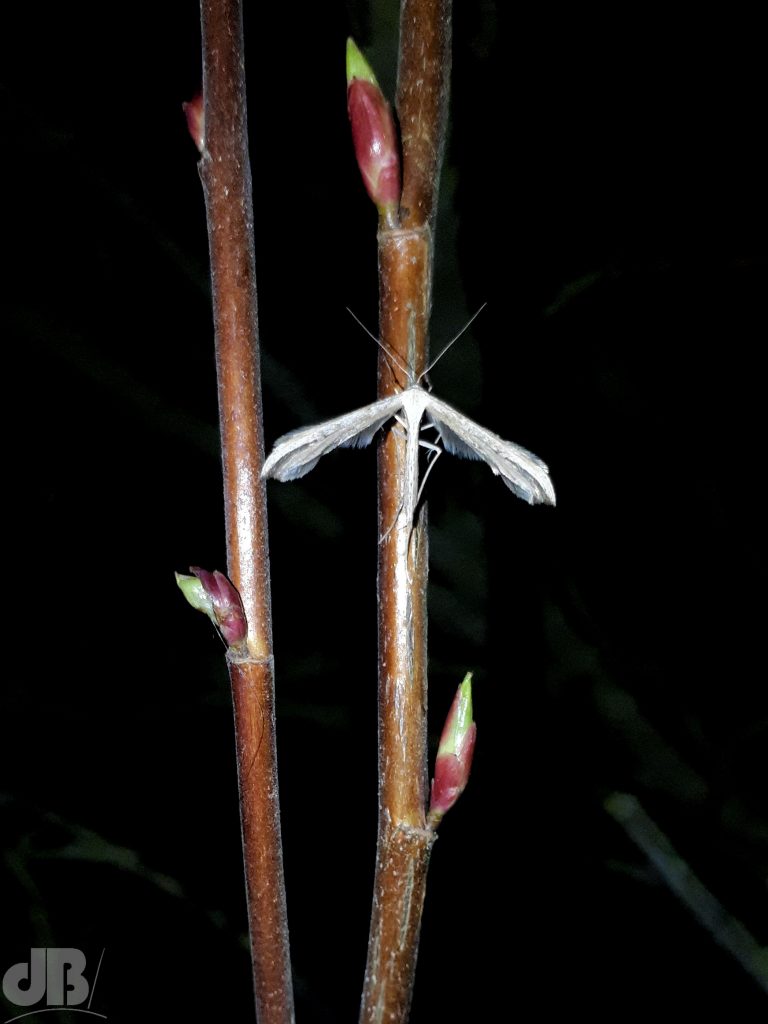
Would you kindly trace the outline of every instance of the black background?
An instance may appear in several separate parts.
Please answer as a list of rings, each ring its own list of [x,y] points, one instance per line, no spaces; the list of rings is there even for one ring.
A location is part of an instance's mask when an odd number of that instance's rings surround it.
[[[531,448],[551,465],[558,509],[527,508],[482,466],[443,457],[431,477],[430,721],[434,739],[463,672],[475,670],[476,762],[468,791],[443,824],[433,855],[412,1020],[416,1023],[583,1011],[596,1021],[727,1009],[734,1021],[764,1020],[765,993],[686,911],[602,806],[610,792],[632,792],[700,879],[764,947],[768,942],[766,907],[763,416],[763,200],[757,26],[732,8],[718,20],[648,7],[625,9],[456,3],[451,128],[438,226],[433,347],[436,352],[484,301],[489,307],[432,373],[435,392],[487,426]],[[251,1018],[229,692],[220,644],[209,625],[184,605],[172,575],[190,564],[225,568],[203,192],[180,106],[200,85],[199,12],[192,1],[128,6],[37,4],[4,15],[0,93],[2,99],[5,401],[4,668],[0,694],[1,970],[40,946],[77,946],[92,965],[107,948],[94,1006],[112,1021]],[[285,859],[299,1020],[355,1020],[365,958],[375,837],[375,458],[372,451],[336,453],[299,484],[269,486]],[[376,215],[359,182],[345,117],[344,43],[353,34],[393,94],[397,4],[348,4],[246,5],[246,45],[267,438],[374,399],[376,350],[344,308],[376,327]]]

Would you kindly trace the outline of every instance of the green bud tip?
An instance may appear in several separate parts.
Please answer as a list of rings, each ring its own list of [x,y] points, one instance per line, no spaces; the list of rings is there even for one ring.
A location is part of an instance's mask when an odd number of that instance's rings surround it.
[[[348,85],[355,79],[366,81],[378,87],[378,83],[372,69],[359,49],[352,38],[350,36],[347,41],[346,54],[346,72]]]
[[[437,756],[447,754],[456,754],[462,746],[473,722],[472,691],[472,673],[468,672],[458,689],[441,738]]]
[[[183,574],[176,572],[175,577],[177,584],[187,601],[194,609],[202,612],[213,618],[213,603],[206,591],[201,582],[197,577]]]

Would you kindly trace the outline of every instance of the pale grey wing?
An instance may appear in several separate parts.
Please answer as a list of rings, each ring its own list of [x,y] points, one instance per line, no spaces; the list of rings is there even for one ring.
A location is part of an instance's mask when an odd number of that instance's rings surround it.
[[[311,471],[323,455],[340,446],[364,446],[369,444],[377,430],[402,408],[402,395],[396,394],[385,398],[359,409],[310,427],[299,428],[278,439],[264,465],[261,476],[287,481],[299,478]]]
[[[474,422],[446,403],[430,395],[426,412],[439,433],[446,451],[461,457],[486,461],[495,474],[500,475],[506,485],[519,497],[531,504],[542,503],[555,505],[556,499],[548,468],[543,461],[523,447],[503,439],[498,435]]]

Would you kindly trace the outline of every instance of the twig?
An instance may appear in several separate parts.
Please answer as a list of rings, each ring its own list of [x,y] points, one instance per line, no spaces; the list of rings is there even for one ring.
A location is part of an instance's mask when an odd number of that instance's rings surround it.
[[[436,835],[426,827],[427,775],[427,625],[426,602],[428,559],[425,507],[414,525],[403,515],[405,440],[393,429],[379,448],[379,537],[378,591],[379,629],[379,815],[376,868],[368,955],[360,1015],[361,1024],[406,1021],[410,1009],[429,856]],[[417,376],[427,365],[433,253],[432,234],[444,134],[450,64],[450,3],[446,0],[402,0],[397,104],[403,148],[403,190],[399,225],[386,224],[379,232],[380,333],[383,345]],[[378,397],[394,393],[409,383],[384,355],[379,356]]]
[[[717,899],[704,885],[674,848],[668,838],[647,814],[635,796],[613,792],[604,801],[605,809],[621,826],[636,845],[640,848],[657,870],[664,882],[694,916],[710,933],[715,941],[732,956],[763,989],[768,993],[768,950],[762,949],[755,939],[742,923],[730,915]]]
[[[294,1019],[279,813],[274,710],[274,688],[265,487],[259,473],[264,460],[250,164],[248,151],[242,20],[240,0],[201,0],[203,58],[204,138],[200,169],[206,204],[210,252],[225,506],[228,572],[241,597],[247,621],[247,637],[244,651],[228,658],[233,699],[247,898],[257,1016],[260,1024],[288,1024]]]

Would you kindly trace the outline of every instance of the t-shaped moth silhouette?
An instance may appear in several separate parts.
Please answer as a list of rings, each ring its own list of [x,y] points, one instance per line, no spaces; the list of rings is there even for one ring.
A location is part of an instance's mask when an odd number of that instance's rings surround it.
[[[462,329],[418,377],[407,367],[349,311],[357,322],[410,379],[409,387],[356,410],[313,426],[295,430],[278,439],[262,470],[262,477],[287,481],[299,478],[312,470],[322,456],[338,447],[363,447],[369,444],[376,432],[391,418],[396,418],[406,429],[405,481],[403,503],[400,511],[405,513],[405,520],[412,528],[416,509],[426,478],[434,463],[430,463],[419,486],[419,445],[423,444],[438,455],[442,449],[420,440],[422,418],[436,430],[445,450],[460,457],[485,461],[516,495],[531,504],[541,503],[555,505],[555,493],[546,464],[531,452],[479,425],[448,404],[435,397],[421,385],[421,381],[445,353],[463,334],[484,308],[484,303]]]
[[[490,467],[516,495],[529,503],[555,504],[555,493],[546,464],[531,452],[479,425],[445,402],[433,396],[417,382],[399,393],[383,398],[361,408],[313,426],[297,429],[278,439],[262,470],[262,476],[284,481],[300,478],[313,469],[321,457],[337,447],[363,447],[369,444],[377,431],[392,417],[402,417],[407,435],[405,467],[406,476],[403,505],[407,521],[412,524],[420,492],[418,454],[422,419],[435,428],[445,450],[460,457],[485,461]]]

